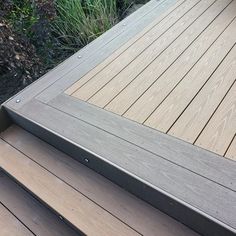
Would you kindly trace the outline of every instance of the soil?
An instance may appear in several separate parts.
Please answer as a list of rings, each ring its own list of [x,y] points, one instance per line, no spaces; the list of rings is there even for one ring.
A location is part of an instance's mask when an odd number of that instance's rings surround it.
[[[40,68],[43,66],[36,54],[34,48],[27,40],[27,39],[20,36],[13,32],[11,28],[5,21],[0,19],[0,104],[8,98],[16,93],[36,79],[44,72]]]

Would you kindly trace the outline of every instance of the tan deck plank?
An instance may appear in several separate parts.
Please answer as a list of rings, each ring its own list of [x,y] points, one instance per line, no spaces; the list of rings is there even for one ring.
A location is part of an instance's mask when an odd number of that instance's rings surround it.
[[[186,50],[192,50],[194,54],[192,43],[204,30],[214,19],[227,5],[231,1],[218,1],[213,5],[196,21],[169,47],[150,65],[140,74],[112,101],[104,108],[108,110],[121,115],[146,91],[157,79],[159,77],[176,61],[174,60],[180,60],[178,57]],[[122,83],[118,81],[115,87],[118,92],[120,87]],[[106,86],[104,90],[107,94],[109,90],[109,86]],[[194,60],[194,56],[191,55],[190,59]],[[97,95],[101,94],[105,98],[105,94],[98,93]],[[215,34],[213,33],[213,39]],[[197,52],[201,54],[201,51]],[[128,80],[124,80],[125,82]]]
[[[40,203],[33,197],[1,171],[0,172],[0,201],[22,222],[33,232],[38,236],[78,236],[78,233],[61,220],[58,216],[53,213],[47,208]],[[0,234],[1,236],[1,229]]]
[[[193,232],[181,224],[142,201],[125,191],[103,177],[74,160],[63,154],[55,149],[27,132],[16,126],[13,126],[3,134],[3,138],[37,162],[41,165],[46,167],[53,173],[60,176],[65,181],[108,211],[139,232],[143,235],[151,236],[158,235],[168,236],[181,235],[195,235]]]
[[[112,80],[118,80],[122,82],[125,81],[130,81],[134,78],[147,66],[171,43],[202,13],[214,0],[207,1],[207,2],[203,0],[203,2],[201,2],[184,16],[180,15],[181,19],[168,30],[149,47],[129,64],[124,68],[120,68],[124,70],[111,77],[112,70],[111,72],[110,67],[108,67],[101,73],[100,73],[95,77],[81,89],[72,95],[83,100],[87,100],[98,91],[105,85]],[[135,45],[135,50],[138,50],[139,45]],[[191,1],[193,5],[196,4],[196,0]],[[105,78],[104,73],[109,75]],[[113,92],[110,90],[109,95]],[[116,66],[119,65],[115,62]],[[126,78],[126,80],[123,79]]]
[[[130,119],[138,122],[143,123],[147,118],[154,110],[164,99],[171,91],[184,77],[188,72],[194,65],[204,54],[208,49],[214,41],[225,28],[235,14],[235,7],[230,5],[203,33],[193,44],[191,47],[186,50],[164,74],[160,76],[152,86],[125,112],[123,116]],[[225,37],[228,38],[231,34],[230,30],[226,30],[221,37]]]
[[[216,153],[223,155],[226,151],[236,132],[236,82],[234,84],[217,110],[216,111],[203,131],[197,140],[195,144],[201,147]]]
[[[33,236],[33,232],[32,234],[24,225],[1,204],[0,205],[0,235],[3,236]]]
[[[87,235],[100,235],[104,236],[117,235],[140,235],[135,231],[93,202],[52,174],[40,166],[23,154],[2,140],[0,140],[1,155],[0,158],[0,167],[5,170],[16,179],[42,200],[50,206],[64,218],[68,220],[72,224]]]
[[[163,30],[162,27],[166,28],[167,29],[174,21],[177,16],[176,12],[181,11],[184,6],[180,5],[184,3],[187,7],[190,3],[185,3],[186,0],[179,0],[175,5],[171,7],[166,11],[164,12],[159,16],[150,24],[143,30],[118,49],[110,56],[80,79],[65,91],[66,94],[71,95],[89,81],[107,66],[117,58],[124,52],[131,49],[129,49],[133,44],[135,44],[139,43],[140,38],[143,42],[143,44],[141,44],[141,47],[145,46],[145,44],[149,45],[152,41],[156,39],[157,34],[161,34],[159,30]],[[136,51],[134,52],[131,50],[131,54],[132,53],[136,53]],[[158,23],[159,24],[161,25],[157,27]],[[75,73],[73,76],[77,76]],[[149,40],[148,42],[146,41]]]
[[[203,88],[180,117],[168,133],[171,135],[175,136],[189,142],[194,143],[194,142],[220,103],[234,82],[236,78],[236,47],[234,47],[227,56],[219,67],[214,73],[206,84]]]
[[[122,63],[123,65],[121,69],[118,73],[113,73],[114,69],[109,67],[106,68],[102,73],[98,74],[97,79],[101,81],[104,76],[107,76],[107,84],[99,88],[88,101],[91,103],[96,105],[100,107],[104,107],[129,83],[135,76],[132,75],[127,77],[126,73],[130,74],[129,70],[131,70],[137,66],[136,61],[137,59],[139,62],[140,68],[141,69],[151,62],[154,58],[154,55],[158,55],[166,46],[174,38],[170,37],[166,42],[160,42],[163,34],[167,28],[172,22],[165,18],[166,22],[160,22],[164,24],[160,25],[159,26],[154,34],[158,36],[156,42],[150,46],[154,50],[147,48],[148,52],[142,52],[147,55],[145,56],[139,53],[136,58],[134,56],[132,62],[130,60],[131,64],[127,63],[123,63],[129,56],[131,52],[126,52],[111,65],[116,69]],[[187,7],[183,4],[179,7],[179,12],[176,10],[174,15],[176,19],[179,17],[190,8],[190,2],[191,6],[195,3],[187,1],[186,4],[188,3]],[[133,45],[130,49],[135,52],[139,50],[143,44],[141,39],[138,45]],[[158,49],[155,53],[156,48],[157,47],[153,45],[157,45],[160,44]],[[153,55],[149,53],[153,50]],[[140,55],[143,59],[140,59],[138,56]],[[140,63],[141,60],[143,60],[143,63]],[[150,41],[149,38],[148,36],[147,40]],[[182,10],[180,14],[178,13]],[[150,58],[148,58],[150,54]],[[124,71],[121,70],[124,69]]]
[[[226,153],[225,156],[226,157],[236,161],[236,136],[235,136]]]
[[[230,34],[227,39],[223,37],[215,43],[213,45],[178,85],[170,94],[157,108],[146,121],[145,125],[155,128],[161,131],[166,132],[170,129],[172,125],[177,119],[195,96],[206,82],[233,46],[236,40],[236,21],[235,19],[228,29],[230,29]]]

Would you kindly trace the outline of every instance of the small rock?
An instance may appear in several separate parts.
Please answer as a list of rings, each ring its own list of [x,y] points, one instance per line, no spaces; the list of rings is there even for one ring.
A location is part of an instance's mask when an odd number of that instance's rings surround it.
[[[18,60],[20,60],[20,56],[18,54],[14,57]]]

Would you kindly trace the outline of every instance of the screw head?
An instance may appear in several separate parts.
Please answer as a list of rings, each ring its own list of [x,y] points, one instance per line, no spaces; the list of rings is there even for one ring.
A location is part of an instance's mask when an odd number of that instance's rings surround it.
[[[88,163],[89,163],[89,160],[86,158],[83,160]]]
[[[18,99],[17,98],[16,103],[20,103],[21,101],[22,100]]]
[[[79,59],[83,57],[81,56],[80,54],[78,57]]]

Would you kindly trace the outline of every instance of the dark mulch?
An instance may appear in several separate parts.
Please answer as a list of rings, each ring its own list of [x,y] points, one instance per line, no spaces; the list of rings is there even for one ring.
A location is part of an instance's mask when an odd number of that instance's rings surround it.
[[[37,56],[34,48],[27,40],[13,32],[11,28],[4,20],[0,18],[0,104],[5,100],[17,92],[37,78],[38,78],[42,72],[39,68],[43,66],[40,60]]]

